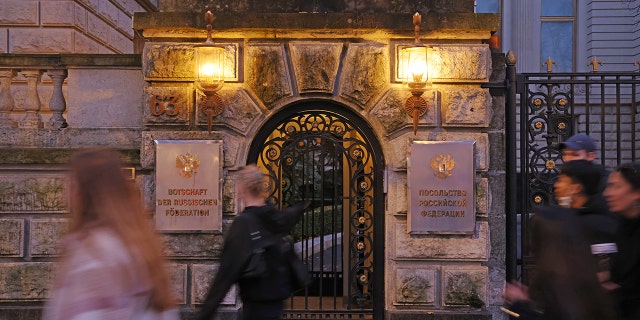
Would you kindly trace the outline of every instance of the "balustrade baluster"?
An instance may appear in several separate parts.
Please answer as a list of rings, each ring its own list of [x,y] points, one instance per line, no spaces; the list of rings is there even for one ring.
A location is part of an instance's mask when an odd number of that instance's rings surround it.
[[[0,70],[0,128],[13,128],[17,127],[17,122],[12,119],[10,114],[14,107],[14,101],[13,96],[11,92],[11,84],[12,80],[16,75],[15,70],[9,69]]]
[[[23,119],[19,123],[19,127],[24,128],[45,128],[39,112],[41,107],[41,103],[38,94],[37,85],[40,80],[42,73],[40,70],[23,70],[20,72],[26,79],[28,87],[24,107],[26,113]]]
[[[52,80],[53,84],[53,91],[50,102],[50,109],[53,113],[49,121],[52,128],[57,129],[66,128],[68,124],[67,124],[66,120],[62,115],[66,109],[66,102],[63,94],[62,87],[64,80],[67,76],[67,70],[61,69],[52,69],[47,71],[47,73]]]

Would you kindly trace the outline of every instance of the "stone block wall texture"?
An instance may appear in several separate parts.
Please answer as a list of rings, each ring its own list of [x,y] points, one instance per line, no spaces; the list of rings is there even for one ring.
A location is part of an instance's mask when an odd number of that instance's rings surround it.
[[[148,208],[154,213],[155,195],[155,139],[193,140],[214,139],[223,141],[223,233],[238,212],[233,190],[235,170],[246,162],[247,150],[260,127],[273,115],[297,102],[326,99],[338,102],[362,117],[371,127],[382,146],[388,175],[383,234],[385,241],[385,280],[381,294],[385,294],[385,309],[392,319],[406,319],[432,311],[464,315],[499,315],[496,293],[504,283],[504,244],[496,233],[504,228],[503,209],[496,201],[500,196],[499,183],[504,180],[501,162],[502,123],[495,120],[498,105],[487,89],[481,87],[493,74],[491,50],[478,39],[450,39],[445,43],[434,43],[434,64],[439,71],[432,87],[423,94],[431,107],[418,121],[418,134],[413,134],[411,117],[404,111],[404,103],[410,95],[393,77],[398,44],[409,43],[407,39],[390,39],[391,33],[373,31],[365,36],[361,30],[348,37],[314,39],[312,30],[295,39],[263,38],[257,30],[239,39],[240,33],[231,31],[224,39],[237,72],[220,92],[226,107],[222,114],[214,119],[212,132],[208,132],[193,81],[193,39],[152,39],[144,45],[142,69],[102,68],[95,71],[71,70],[65,92],[69,106],[66,114],[70,126],[61,130],[0,128],[0,152],[9,156],[0,161],[0,181],[9,187],[0,190],[0,213],[9,213],[0,219],[0,226],[7,231],[0,239],[0,309],[3,303],[40,303],[46,299],[55,258],[60,254],[54,240],[64,233],[67,193],[62,167],[72,150],[92,146],[113,147],[121,151],[136,170],[136,179]],[[471,236],[407,234],[407,149],[414,140],[445,141],[475,141],[476,228]],[[224,234],[167,233],[164,237],[166,255],[171,261],[172,285],[185,313],[193,312],[202,301],[211,278],[216,273]],[[225,298],[225,310],[232,313],[240,307],[234,291]],[[121,16],[97,5],[94,11],[112,19]],[[70,17],[61,16],[50,20],[53,25],[68,23]],[[20,88],[13,88],[15,101],[23,100]],[[39,13],[39,7],[24,5],[21,10]],[[87,19],[84,29],[101,24]],[[26,18],[22,24],[40,22]],[[16,77],[17,86],[27,86]],[[448,1],[426,1],[432,5]],[[389,4],[374,2],[383,8]]]
[[[33,0],[3,0],[0,4],[0,53],[86,53],[99,54],[134,53],[134,32],[131,26],[132,19],[134,12],[147,12],[149,7],[143,5],[144,1],[132,0],[63,0],[59,1]]]
[[[235,166],[243,165],[246,149],[261,123],[282,108],[305,99],[323,98],[342,102],[367,119],[381,139],[387,163],[390,169],[386,229],[385,309],[389,312],[407,313],[407,305],[416,310],[494,310],[496,302],[492,297],[493,286],[502,285],[491,280],[488,274],[499,275],[505,273],[502,266],[485,266],[493,258],[490,214],[495,208],[492,199],[493,190],[489,189],[490,171],[495,170],[491,161],[489,132],[502,129],[492,127],[493,97],[480,84],[488,81],[492,73],[492,56],[488,46],[475,43],[460,43],[434,46],[434,64],[439,73],[434,79],[434,85],[424,95],[431,108],[419,120],[419,130],[415,136],[411,130],[412,120],[403,109],[404,102],[410,95],[399,83],[390,79],[395,67],[392,58],[399,44],[385,39],[355,42],[333,39],[322,40],[264,41],[247,39],[234,42],[224,39],[224,46],[237,47],[244,55],[235,60],[244,73],[239,80],[226,83],[220,94],[227,105],[221,116],[214,119],[213,133],[180,131],[195,127],[203,129],[205,124],[197,107],[186,102],[191,89],[185,80],[192,77],[193,52],[192,43],[161,41],[148,43],[144,51],[143,69],[147,84],[145,101],[151,101],[155,96],[172,95],[180,105],[179,109],[195,117],[145,114],[145,124],[150,130],[143,133],[142,166],[153,170],[154,161],[153,139],[198,139],[205,137],[223,140],[225,167],[229,169],[230,180]],[[408,145],[415,140],[446,141],[475,141],[476,191],[477,225],[473,236],[410,236],[406,231],[407,200],[406,165]],[[173,236],[168,241],[168,254],[174,257],[204,259],[217,257],[221,238],[208,236],[214,243],[204,244],[202,236]],[[207,263],[191,265],[186,281],[192,289],[188,303],[198,305],[202,293],[202,282],[215,273],[216,268]],[[224,202],[233,200],[229,188],[224,191]],[[237,214],[233,209],[225,204],[225,214]]]
[[[387,1],[383,0],[371,0],[367,1],[361,0],[319,0],[315,1],[295,0],[240,0],[236,1],[220,0],[159,0],[159,7],[161,11],[179,11],[202,12],[213,9],[228,12],[316,12],[320,13],[331,12],[359,12],[412,13],[416,11],[424,12],[430,10],[441,12],[474,12],[474,0],[420,0],[416,1],[406,0]]]

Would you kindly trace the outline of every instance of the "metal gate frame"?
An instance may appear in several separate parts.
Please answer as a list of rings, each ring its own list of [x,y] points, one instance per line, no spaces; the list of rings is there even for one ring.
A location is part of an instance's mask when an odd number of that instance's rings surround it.
[[[370,147],[369,151],[373,160],[373,166],[371,174],[377,181],[373,181],[373,197],[367,199],[373,203],[373,228],[375,235],[372,240],[373,246],[373,275],[371,279],[364,281],[371,281],[373,291],[371,299],[372,311],[361,310],[356,308],[351,310],[293,310],[296,314],[285,314],[285,318],[307,319],[324,318],[341,318],[380,319],[384,318],[384,206],[384,193],[383,186],[384,160],[381,147],[369,125],[357,114],[353,112],[347,107],[332,101],[317,99],[310,99],[296,102],[286,107],[266,122],[254,137],[248,152],[247,163],[256,163],[265,146],[263,144],[278,125],[294,117],[311,113],[324,113],[338,116],[354,127]],[[354,181],[361,185],[362,181]],[[352,242],[347,240],[345,244]]]
[[[562,161],[558,144],[576,133],[587,133],[597,142],[597,162],[611,170],[622,163],[636,161],[639,146],[635,129],[639,126],[640,72],[542,73],[516,74],[514,56],[511,62],[507,58],[507,79],[505,87],[509,93],[506,109],[506,143],[507,171],[506,199],[507,213],[507,280],[519,280],[527,284],[534,263],[526,243],[528,238],[528,221],[533,207],[554,204],[553,189]],[[518,149],[520,159],[517,163]]]

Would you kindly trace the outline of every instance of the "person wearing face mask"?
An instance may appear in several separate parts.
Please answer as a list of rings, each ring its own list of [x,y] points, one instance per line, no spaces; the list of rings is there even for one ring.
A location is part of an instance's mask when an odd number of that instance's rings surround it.
[[[620,215],[622,219],[617,235],[617,241],[618,253],[613,256],[611,266],[611,280],[605,283],[604,287],[612,292],[621,320],[640,319],[640,163],[628,163],[620,166],[610,175],[603,195],[611,211]]]
[[[602,175],[601,168],[583,159],[568,162],[563,165],[554,186],[554,193],[559,205],[566,208],[571,208],[591,248],[591,252],[598,258],[599,265],[598,276],[601,282],[608,280],[609,274],[610,255],[617,251],[615,241],[619,222],[618,217],[610,212],[598,189]]]

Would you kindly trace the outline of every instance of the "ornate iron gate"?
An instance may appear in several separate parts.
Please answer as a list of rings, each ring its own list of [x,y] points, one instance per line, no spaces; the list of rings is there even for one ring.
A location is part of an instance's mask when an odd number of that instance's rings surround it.
[[[520,224],[519,251],[517,255],[518,272],[523,281],[527,283],[533,263],[527,245],[527,224],[531,210],[534,206],[554,204],[553,187],[562,161],[558,144],[576,133],[587,133],[597,142],[598,154],[596,161],[604,165],[610,170],[622,163],[637,160],[637,151],[640,145],[636,138],[636,130],[640,118],[638,105],[640,90],[640,73],[616,73],[598,72],[596,73],[537,73],[517,75],[517,93],[520,97],[519,123],[507,123],[507,127],[519,125],[519,165],[515,163],[507,170],[518,171],[520,194],[511,198],[521,200],[517,205]],[[507,139],[518,139],[514,134]],[[508,107],[515,109],[515,104]],[[515,259],[512,252],[510,259]]]
[[[382,181],[383,163],[379,146],[371,140],[373,136],[359,117],[340,107],[327,102],[313,101],[288,107],[284,110],[297,110],[293,113],[283,112],[269,121],[258,134],[250,149],[248,163],[257,163],[267,174],[269,182],[268,200],[277,206],[286,207],[304,200],[310,200],[312,204],[293,231],[296,242],[296,250],[307,264],[314,280],[310,287],[290,298],[284,318],[308,319],[317,318],[350,318],[373,319],[374,314],[383,314],[382,292],[383,286],[383,198]]]

